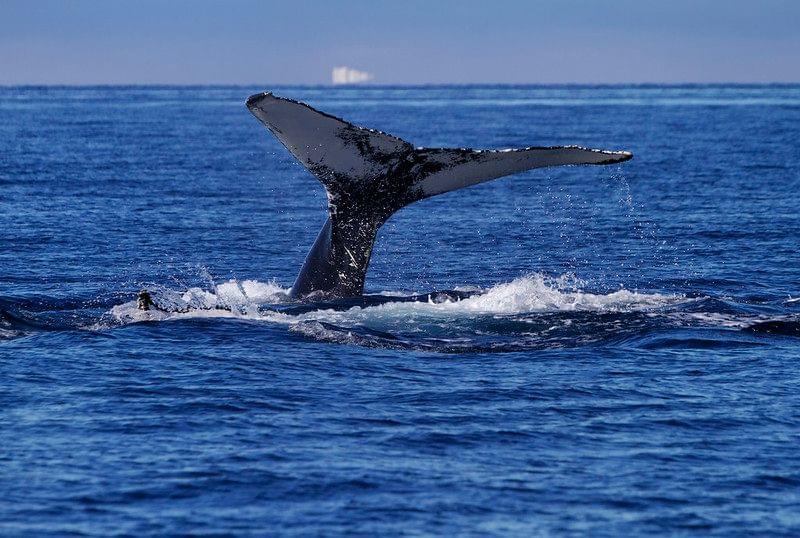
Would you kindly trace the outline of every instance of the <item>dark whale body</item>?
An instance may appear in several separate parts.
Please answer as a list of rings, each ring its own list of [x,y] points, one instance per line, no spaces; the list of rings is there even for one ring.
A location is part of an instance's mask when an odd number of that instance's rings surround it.
[[[247,99],[247,107],[272,133],[322,184],[327,192],[329,217],[316,239],[290,292],[293,298],[341,298],[361,296],[365,278],[378,229],[396,211],[418,200],[508,175],[539,167],[586,164],[611,164],[626,161],[633,156],[628,152],[591,149],[575,146],[553,147],[533,147],[505,150],[415,148],[404,140],[382,132],[359,127],[299,102],[262,92]]]

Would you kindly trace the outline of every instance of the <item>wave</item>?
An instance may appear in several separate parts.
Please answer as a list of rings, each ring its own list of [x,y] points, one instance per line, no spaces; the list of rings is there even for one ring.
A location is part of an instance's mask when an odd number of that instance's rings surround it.
[[[249,320],[284,328],[295,337],[341,344],[445,352],[484,351],[504,351],[608,345],[642,347],[693,347],[697,341],[706,346],[738,346],[753,342],[760,345],[766,337],[800,337],[797,315],[780,315],[768,304],[761,315],[750,306],[725,299],[687,294],[652,293],[622,288],[606,291],[588,290],[586,283],[571,274],[556,276],[534,273],[486,288],[472,287],[429,293],[385,291],[356,298],[299,302],[289,299],[289,289],[272,282],[230,280],[206,289],[195,287],[180,291],[159,285],[148,288],[156,308],[141,311],[136,300],[105,306],[105,310],[70,307],[66,316],[63,304],[51,305],[53,311],[32,313],[7,302],[0,304],[0,339],[13,339],[39,331],[73,329],[104,331],[135,323],[185,321],[207,318],[225,318]],[[61,318],[70,318],[72,326],[56,321]]]
[[[650,294],[620,289],[606,294],[585,292],[579,289],[585,283],[571,275],[552,277],[541,274],[533,274],[484,289],[474,287],[442,292],[419,294],[387,291],[361,298],[306,303],[298,308],[281,309],[281,305],[290,304],[289,290],[274,283],[263,283],[251,280],[242,281],[230,280],[217,286],[213,291],[191,288],[181,293],[163,287],[151,290],[159,309],[147,311],[139,310],[135,300],[113,307],[109,313],[119,323],[204,317],[245,317],[280,322],[319,320],[331,322],[361,322],[380,319],[423,317],[439,318],[470,317],[485,315],[508,315],[549,312],[628,312],[654,308],[687,300],[681,295]]]
[[[751,332],[769,334],[800,337],[800,320],[788,318],[776,319],[756,322],[744,328]]]
[[[639,316],[691,300],[683,296],[633,291],[622,288],[606,293],[583,291],[585,283],[572,275],[553,277],[536,273],[486,288],[473,287],[423,294],[388,291],[351,299],[297,303],[289,299],[288,290],[273,282],[241,281],[231,280],[218,285],[211,291],[193,287],[181,293],[163,287],[150,290],[157,309],[140,310],[135,300],[112,307],[99,323],[90,326],[94,331],[137,322],[187,320],[199,318],[233,318],[253,320],[284,326],[293,334],[322,341],[378,347],[447,351],[510,350],[554,345],[569,346],[571,338],[578,345],[594,340],[592,334],[607,336],[607,329],[620,321],[619,317],[634,314]],[[616,320],[597,320],[597,316],[617,315]],[[631,327],[637,324],[630,319],[627,323]]]

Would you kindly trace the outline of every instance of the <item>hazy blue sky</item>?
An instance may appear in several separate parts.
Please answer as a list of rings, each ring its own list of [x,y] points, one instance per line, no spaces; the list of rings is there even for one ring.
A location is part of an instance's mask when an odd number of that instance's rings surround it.
[[[435,83],[662,82],[753,81],[800,82],[800,0],[668,0],[434,1],[360,1],[150,0],[134,1],[0,0],[0,84],[51,83],[205,83],[257,84],[329,83],[331,67],[345,65],[373,73],[376,83]]]

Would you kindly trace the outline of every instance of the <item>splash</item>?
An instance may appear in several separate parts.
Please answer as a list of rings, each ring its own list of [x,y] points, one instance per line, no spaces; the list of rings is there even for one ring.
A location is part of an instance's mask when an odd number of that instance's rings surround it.
[[[519,314],[536,312],[583,311],[629,311],[657,307],[680,300],[682,296],[640,293],[622,289],[606,294],[597,294],[580,291],[585,283],[572,275],[565,275],[555,278],[540,274],[532,274],[488,289],[485,293],[454,303],[446,303],[439,308],[459,310],[469,313],[502,314]]]
[[[681,300],[682,296],[642,293],[621,289],[607,294],[591,293],[580,290],[585,283],[571,275],[552,277],[536,273],[485,289],[471,288],[476,292],[467,298],[455,299],[448,295],[428,295],[425,300],[415,300],[413,294],[394,292],[381,292],[382,297],[399,299],[376,305],[349,305],[345,302],[336,309],[328,303],[300,314],[288,314],[269,308],[289,302],[288,290],[274,283],[263,283],[251,280],[241,281],[231,280],[216,286],[213,292],[194,287],[182,293],[162,288],[152,291],[161,310],[140,311],[134,300],[112,308],[108,315],[121,324],[134,322],[205,317],[239,317],[291,324],[301,322],[318,321],[340,325],[360,324],[413,323],[417,319],[439,319],[472,318],[478,316],[506,316],[530,313],[590,311],[599,312],[624,312],[655,308]]]
[[[273,282],[227,280],[208,289],[193,287],[181,292],[165,287],[150,288],[157,309],[139,310],[135,300],[111,307],[99,320],[83,329],[104,330],[134,323],[202,318],[227,318],[249,320],[281,328],[302,337],[326,342],[361,346],[442,352],[507,351],[605,345],[678,345],[686,339],[696,343],[695,329],[710,329],[727,331],[718,343],[712,333],[710,345],[753,345],[753,335],[765,334],[794,337],[799,335],[797,317],[760,314],[739,309],[718,298],[676,294],[648,293],[622,288],[607,292],[589,291],[587,283],[571,274],[556,276],[534,273],[486,288],[469,287],[449,292],[438,292],[421,295],[408,292],[387,291],[358,298],[299,303],[289,298],[289,290]],[[658,335],[678,334],[665,344]]]
[[[198,287],[190,288],[182,293],[162,286],[158,286],[150,290],[159,309],[145,311],[139,310],[135,300],[115,306],[105,315],[103,320],[90,328],[101,329],[116,325],[147,321],[161,321],[201,317],[241,317],[258,319],[262,317],[260,307],[265,304],[279,304],[289,301],[289,289],[281,287],[273,282],[265,283],[253,280],[239,281],[233,279],[215,286],[211,292]]]

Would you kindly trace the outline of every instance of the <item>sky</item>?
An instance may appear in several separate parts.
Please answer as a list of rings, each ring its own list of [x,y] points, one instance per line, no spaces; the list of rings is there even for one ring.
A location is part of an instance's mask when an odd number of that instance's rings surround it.
[[[375,84],[564,83],[800,82],[800,0],[546,0],[426,0],[259,1],[255,0],[0,0],[0,84],[330,84],[333,67],[346,66],[369,73]]]

